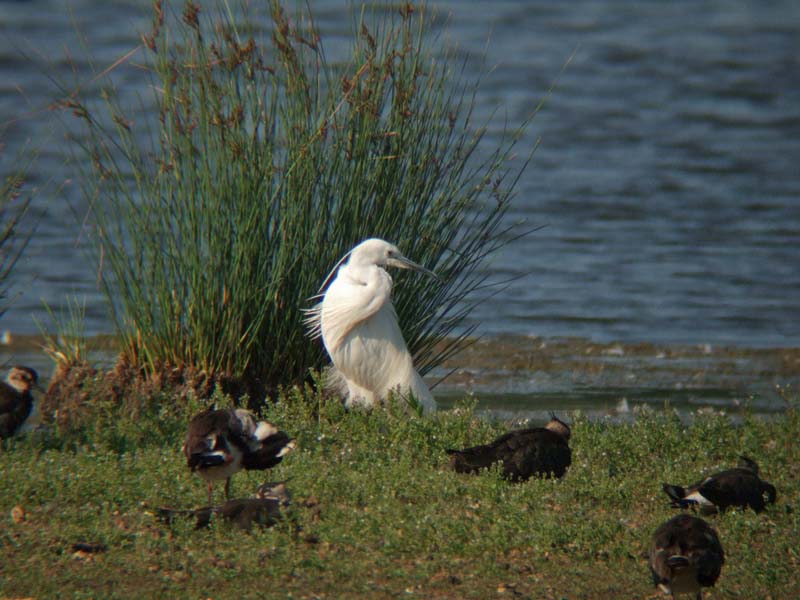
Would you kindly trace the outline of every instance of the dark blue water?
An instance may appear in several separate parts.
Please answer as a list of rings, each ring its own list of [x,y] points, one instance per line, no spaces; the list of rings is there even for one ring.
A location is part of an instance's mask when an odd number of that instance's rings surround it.
[[[467,77],[483,74],[477,117],[491,121],[487,152],[506,126],[515,127],[546,98],[520,146],[521,157],[540,141],[532,163],[520,181],[511,218],[545,228],[508,246],[489,266],[500,278],[518,277],[513,284],[474,313],[482,333],[580,337],[597,341],[733,344],[747,346],[800,346],[800,1],[636,2],[603,1],[519,2],[434,2],[443,23],[439,38],[467,59]],[[81,219],[86,211],[63,125],[47,108],[57,93],[53,78],[69,87],[81,82],[93,94],[91,64],[100,71],[136,47],[149,22],[149,1],[33,1],[0,2],[0,166],[4,174],[25,146],[41,151],[30,167],[31,181],[40,188],[33,209],[41,215],[35,235],[16,272],[17,299],[0,324],[15,333],[37,332],[32,315],[47,321],[42,300],[58,311],[72,294],[86,301],[86,333],[110,332],[95,271],[82,249]],[[333,0],[312,2],[324,39],[329,36],[333,55],[347,39],[352,17]],[[146,110],[152,94],[141,71],[130,65],[114,72],[127,100],[141,97]]]

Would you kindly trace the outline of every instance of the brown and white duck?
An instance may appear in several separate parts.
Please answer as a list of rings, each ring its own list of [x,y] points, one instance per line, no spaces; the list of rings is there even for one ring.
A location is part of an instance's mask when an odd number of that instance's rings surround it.
[[[212,481],[225,480],[226,500],[230,497],[230,477],[241,470],[264,470],[275,466],[280,463],[285,455],[296,447],[296,442],[285,433],[267,421],[256,422],[254,415],[245,409],[224,409],[222,410],[207,410],[197,415],[191,420],[183,449],[189,468],[207,481],[208,491],[208,502],[211,506]]]
[[[0,438],[6,438],[11,436],[21,428],[25,422],[34,411],[34,401],[31,391],[34,387],[41,389],[38,385],[38,375],[34,369],[22,366],[16,366],[10,369],[5,382],[0,382]]]
[[[702,519],[688,514],[681,514],[662,524],[654,533],[649,554],[649,565],[654,584],[663,592],[675,598],[679,594],[694,593],[696,600],[701,600],[701,587],[712,587],[719,577],[724,563],[724,552],[716,531]]]
[[[758,512],[762,511],[768,503],[774,503],[776,498],[776,488],[759,477],[759,468],[756,462],[745,456],[741,456],[738,467],[713,474],[699,482],[685,488],[677,485],[663,484],[663,489],[672,501],[672,506],[681,508],[698,507],[703,515],[724,510],[732,506],[744,508],[749,507]]]
[[[476,446],[462,450],[446,450],[450,457],[450,467],[460,473],[476,473],[498,462],[502,463],[503,476],[513,481],[524,481],[535,475],[562,477],[571,462],[571,451],[568,443],[571,433],[568,426],[553,415],[545,427],[515,430],[501,436],[489,444]]]

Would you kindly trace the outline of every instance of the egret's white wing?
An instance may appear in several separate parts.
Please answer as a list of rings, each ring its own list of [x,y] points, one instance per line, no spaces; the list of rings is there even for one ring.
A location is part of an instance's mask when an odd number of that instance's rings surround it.
[[[352,329],[377,313],[391,299],[391,278],[384,272],[376,269],[376,273],[386,275],[375,278],[369,285],[348,275],[345,268],[341,268],[338,277],[330,285],[321,304],[320,325],[323,340],[330,353]]]
[[[303,322],[307,329],[306,334],[312,339],[316,339],[322,336],[321,324],[322,302],[309,309],[300,309],[305,315]]]
[[[307,329],[307,335],[312,339],[316,339],[322,336],[321,316],[322,314],[322,302],[320,302],[310,309],[300,309],[306,315],[303,322]],[[323,290],[336,272],[337,276],[333,283],[336,283],[340,274],[338,271],[339,268],[352,253],[352,249],[342,257],[328,274],[319,289],[317,294],[311,296],[308,300],[324,299],[328,292]],[[346,266],[342,273],[342,277],[347,277]]]

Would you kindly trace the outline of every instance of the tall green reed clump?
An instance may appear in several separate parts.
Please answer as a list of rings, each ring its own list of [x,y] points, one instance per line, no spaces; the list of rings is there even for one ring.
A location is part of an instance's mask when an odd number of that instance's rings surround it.
[[[144,36],[158,107],[155,142],[151,148],[110,92],[106,115],[75,102],[70,105],[88,123],[93,141],[85,147],[92,164],[90,195],[106,286],[126,358],[155,371],[168,364],[261,381],[269,387],[302,379],[326,362],[321,345],[306,338],[301,312],[337,260],[361,239],[376,236],[396,242],[406,255],[440,273],[441,281],[398,274],[395,300],[404,333],[423,373],[465,344],[465,331],[458,327],[469,310],[471,294],[486,284],[476,267],[513,236],[504,223],[513,186],[524,164],[511,171],[507,162],[517,137],[513,135],[491,152],[476,153],[485,129],[473,123],[474,86],[461,84],[448,61],[437,61],[431,48],[426,9],[410,5],[375,16],[362,9],[346,62],[327,63],[321,38],[309,12],[290,18],[278,1],[268,4],[270,14],[235,18],[227,1],[220,12],[208,14],[189,1],[180,15],[168,15],[157,0],[152,31]]]

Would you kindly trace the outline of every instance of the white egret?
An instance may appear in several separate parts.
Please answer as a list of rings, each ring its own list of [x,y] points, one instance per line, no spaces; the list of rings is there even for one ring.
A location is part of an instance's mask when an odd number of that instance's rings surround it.
[[[386,398],[393,391],[402,395],[411,394],[427,411],[435,410],[436,404],[428,387],[415,369],[397,320],[397,316],[391,300],[393,280],[383,267],[389,266],[415,270],[436,278],[435,274],[405,257],[396,246],[380,239],[370,238],[355,247],[342,258],[326,280],[336,271],[336,276],[325,291],[320,303],[309,311],[306,321],[312,338],[321,337],[342,384],[346,406],[362,405],[369,407]]]

